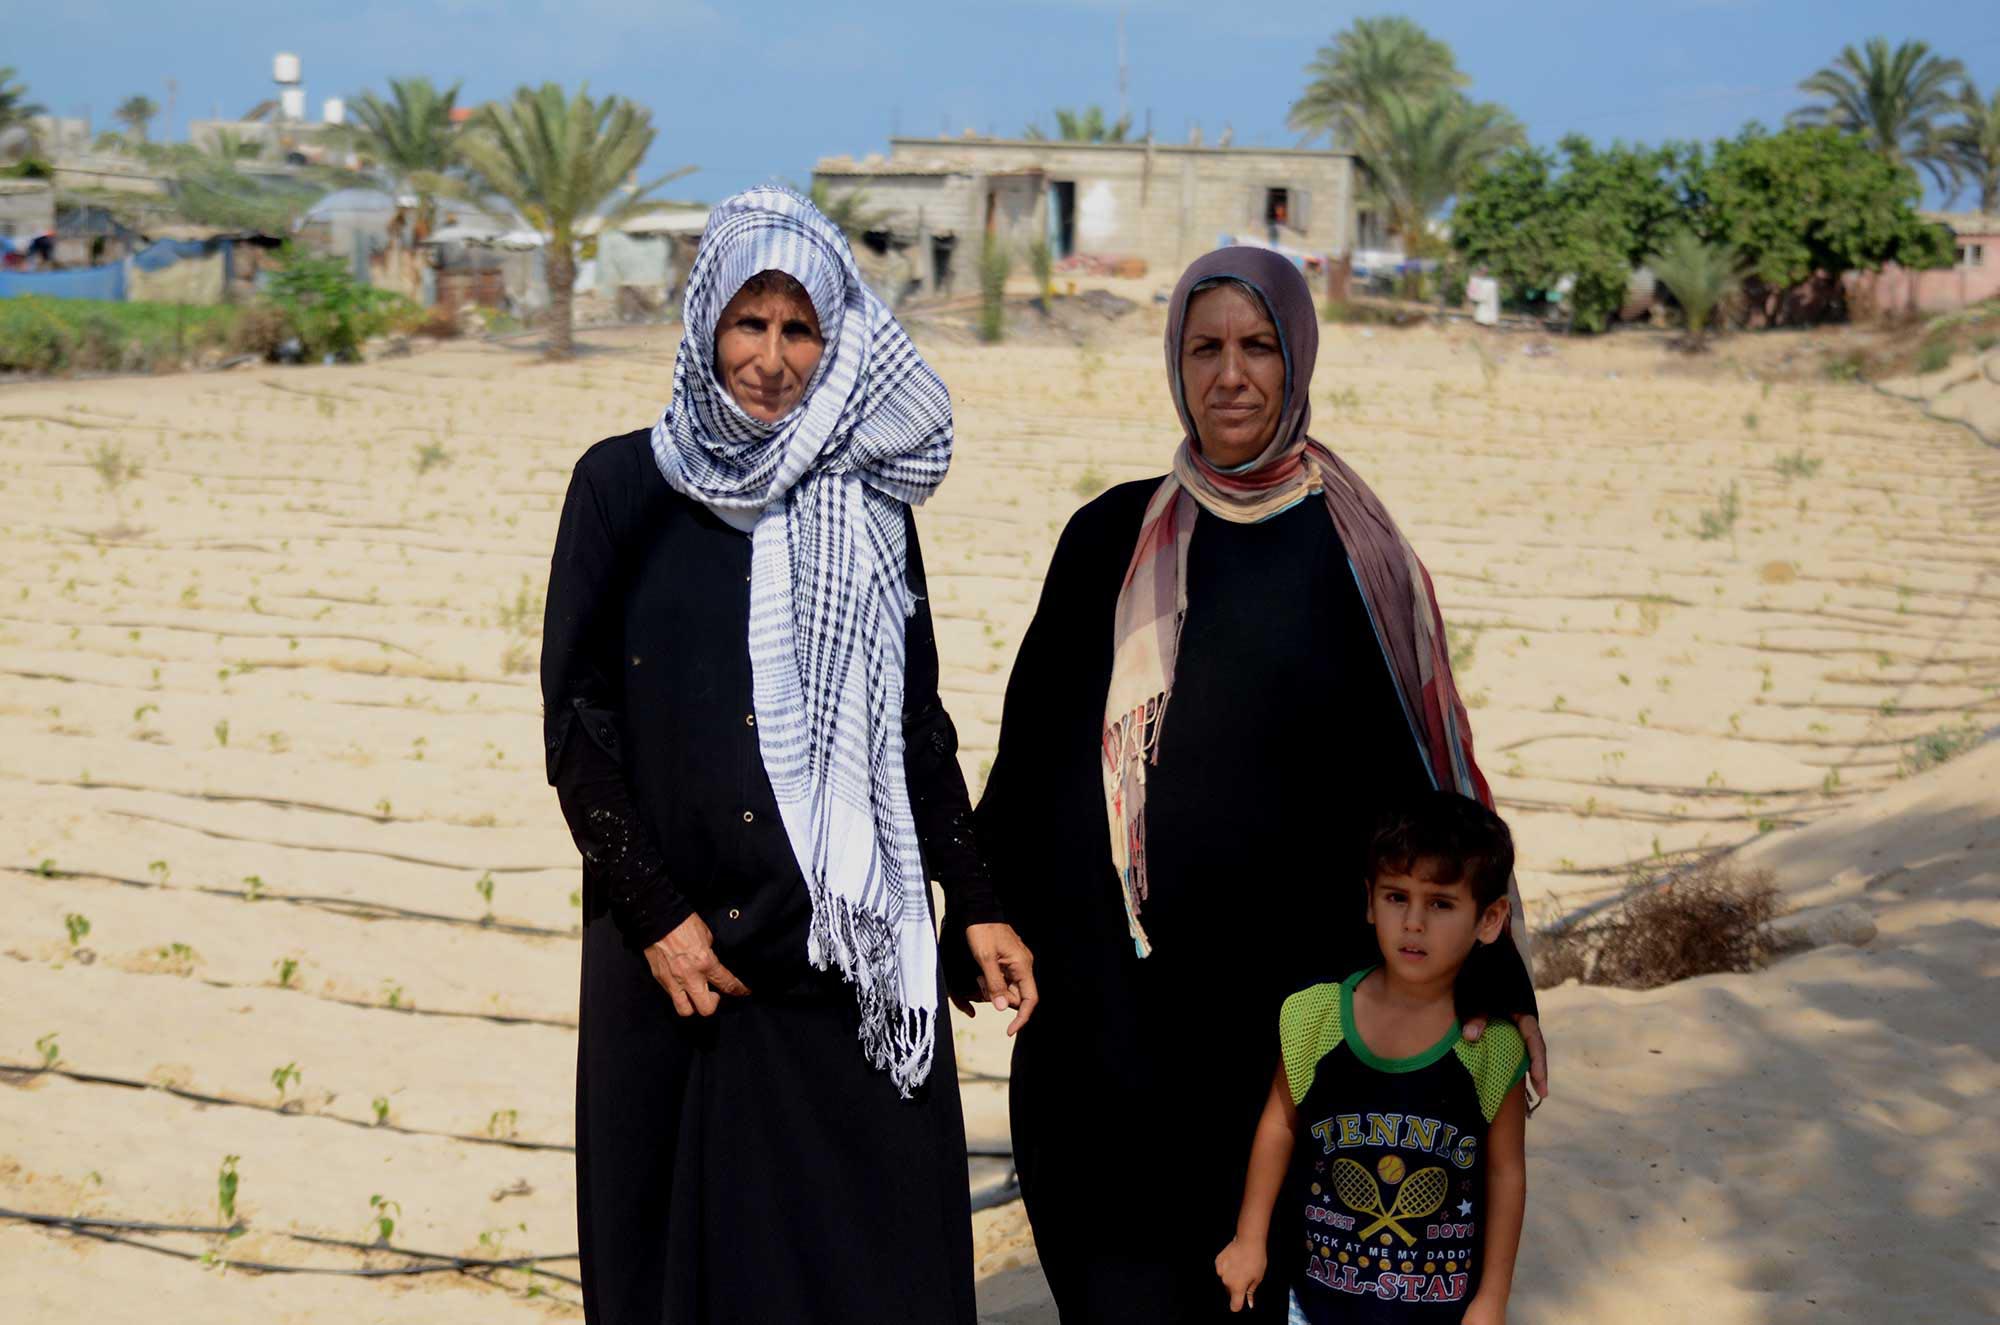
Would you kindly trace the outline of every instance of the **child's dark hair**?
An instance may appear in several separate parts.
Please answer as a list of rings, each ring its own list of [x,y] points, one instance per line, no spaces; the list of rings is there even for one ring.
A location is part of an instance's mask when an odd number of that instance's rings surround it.
[[[1421,865],[1430,881],[1449,885],[1465,879],[1480,910],[1506,895],[1514,864],[1514,849],[1510,831],[1499,816],[1476,801],[1453,792],[1433,790],[1400,801],[1381,820],[1369,846],[1366,875],[1370,886],[1382,874],[1412,875]]]

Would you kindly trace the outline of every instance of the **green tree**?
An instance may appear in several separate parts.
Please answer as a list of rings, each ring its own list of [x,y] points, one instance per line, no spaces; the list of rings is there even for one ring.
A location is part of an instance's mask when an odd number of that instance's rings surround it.
[[[43,114],[46,109],[41,104],[27,101],[27,87],[15,81],[16,69],[10,66],[0,66],[0,133],[15,127],[31,128],[30,122],[33,117]]]
[[[1394,229],[1402,235],[1408,256],[1428,255],[1435,247],[1426,223],[1503,152],[1524,142],[1522,127],[1506,110],[1493,103],[1474,103],[1455,90],[1413,99],[1391,95],[1357,129],[1356,147],[1364,161]]]
[[[1966,72],[1960,60],[1937,57],[1923,41],[1907,41],[1891,49],[1885,37],[1872,37],[1861,52],[1849,44],[1834,62],[1800,82],[1799,89],[1822,100],[1794,111],[1787,122],[1800,127],[1828,126],[1858,135],[1889,162],[1924,167],[1942,187],[1949,187],[1950,163],[1939,120],[1954,110],[1954,98]]]
[[[1080,111],[1059,107],[1053,112],[1058,127],[1056,137],[1059,141],[1091,143],[1122,143],[1127,141],[1132,125],[1130,114],[1124,115],[1114,122],[1108,121],[1100,105],[1092,105]],[[1025,127],[1023,136],[1029,140],[1044,141],[1048,136],[1038,123]]]
[[[1723,242],[1739,255],[1756,288],[1751,292],[1774,320],[1788,320],[1786,294],[1814,279],[1829,281],[1836,292],[1843,272],[1874,271],[1890,261],[1914,269],[1950,265],[1954,254],[1948,233],[1915,212],[1922,192],[1913,171],[1884,157],[1862,139],[1830,128],[1792,128],[1774,135],[1753,124],[1735,139],[1716,142],[1705,160],[1691,161],[1684,186],[1693,226],[1706,238]],[[1842,309],[1836,294],[1832,312]]]
[[[647,194],[693,169],[686,166],[642,185],[626,186],[657,137],[649,111],[618,96],[593,99],[586,85],[570,96],[556,83],[544,83],[540,88],[520,87],[509,102],[487,104],[476,119],[476,130],[460,143],[466,162],[484,184],[515,206],[547,239],[545,256],[551,303],[548,357],[564,360],[573,354],[573,302],[580,224],[595,214],[608,227],[648,207]]]
[[[458,128],[453,118],[461,85],[456,83],[440,91],[426,76],[390,80],[390,96],[385,99],[367,90],[350,106],[351,125],[344,137],[354,151],[381,171],[394,195],[414,194],[418,198],[417,239],[434,228],[437,196],[463,193],[460,182],[452,177],[463,167]]]
[[[1979,211],[1986,213],[2000,212],[2000,89],[1996,89],[1990,100],[1982,99],[1975,86],[1968,82],[1961,90],[1958,106],[1962,120],[1945,128],[1943,134],[1949,162],[1960,182],[1970,184],[1977,196]]]
[[[1574,281],[1569,297],[1572,327],[1585,331],[1603,330],[1624,300],[1632,268],[1658,247],[1672,228],[1685,222],[1675,176],[1684,149],[1629,147],[1618,143],[1602,150],[1580,135],[1569,135],[1560,144],[1561,156],[1528,147],[1511,151],[1464,190],[1452,214],[1453,244],[1469,266],[1482,267],[1501,282],[1506,298],[1518,301],[1547,291],[1566,275]]]
[[[1701,350],[1706,330],[1732,293],[1742,285],[1735,257],[1725,245],[1705,243],[1690,229],[1677,229],[1657,253],[1648,256],[1646,263],[1661,283],[1667,287],[1683,310],[1688,330],[1688,349]]]
[[[1470,79],[1458,69],[1451,48],[1405,17],[1360,18],[1319,50],[1307,68],[1308,86],[1289,111],[1291,128],[1315,136],[1325,134],[1336,148],[1355,149],[1365,126],[1380,115],[1390,98],[1421,100],[1468,86]]]
[[[143,94],[136,94],[123,100],[114,111],[114,118],[122,123],[133,138],[142,143],[148,141],[150,122],[159,112],[157,104]]]

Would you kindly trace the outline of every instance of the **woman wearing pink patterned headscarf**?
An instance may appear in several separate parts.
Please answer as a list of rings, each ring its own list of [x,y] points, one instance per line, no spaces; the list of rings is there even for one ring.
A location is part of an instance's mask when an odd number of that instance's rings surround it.
[[[1166,337],[1167,373],[1184,432],[1168,475],[1115,487],[1075,514],[1060,541],[1007,691],[1000,746],[977,821],[1003,906],[1035,954],[1043,1008],[1016,1041],[1012,1094],[1015,1153],[1041,1258],[1065,1321],[1208,1321],[1229,1316],[1209,1262],[1230,1236],[1250,1137],[1277,1057],[1276,1036],[1244,1037],[1242,1027],[1275,1027],[1278,1005],[1292,990],[1354,970],[1372,950],[1359,875],[1367,835],[1379,810],[1400,795],[1440,786],[1491,804],[1451,675],[1443,627],[1426,570],[1377,497],[1349,466],[1307,432],[1319,326],[1305,279],[1277,253],[1242,246],[1214,252],[1190,267],[1173,296]],[[1545,1083],[1534,996],[1515,933],[1479,956],[1467,981],[1475,1015],[1514,1015],[1533,1049],[1537,1090]]]

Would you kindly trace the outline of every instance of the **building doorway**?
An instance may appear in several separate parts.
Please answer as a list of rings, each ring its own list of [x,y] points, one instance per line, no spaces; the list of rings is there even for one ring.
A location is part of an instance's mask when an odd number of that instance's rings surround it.
[[[1072,256],[1075,250],[1075,224],[1076,186],[1074,181],[1051,181],[1049,188],[1048,241],[1052,256],[1058,260]]]

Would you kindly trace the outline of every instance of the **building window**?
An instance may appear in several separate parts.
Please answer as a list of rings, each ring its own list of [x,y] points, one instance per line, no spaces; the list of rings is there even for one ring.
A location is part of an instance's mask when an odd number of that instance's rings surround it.
[[[1265,192],[1264,221],[1274,240],[1278,229],[1291,224],[1291,215],[1289,190],[1284,188],[1267,188]]]
[[[1983,244],[1962,244],[1958,246],[1958,266],[1977,268],[1984,266],[1984,249]]]

